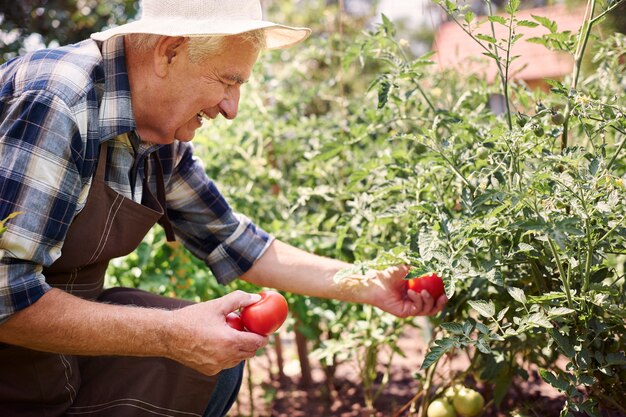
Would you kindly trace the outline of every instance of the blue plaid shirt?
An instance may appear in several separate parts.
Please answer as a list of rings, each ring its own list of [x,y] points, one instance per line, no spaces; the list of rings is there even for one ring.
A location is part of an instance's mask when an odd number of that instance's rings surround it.
[[[156,150],[161,158],[165,175],[167,210],[178,239],[197,256],[205,261],[220,282],[227,283],[247,271],[271,243],[272,238],[244,216],[234,212],[206,174],[200,161],[194,157],[191,144],[179,142],[164,146],[133,142],[135,125],[132,112],[129,82],[125,64],[123,38],[117,37],[100,45],[91,40],[59,48],[38,51],[13,60],[0,67],[0,221],[15,211],[23,213],[8,222],[8,229],[0,238],[0,324],[14,313],[32,304],[50,288],[42,274],[42,266],[49,266],[60,257],[64,238],[74,217],[85,205],[101,143],[108,140],[110,157],[106,175],[106,183],[117,192],[138,202],[142,199],[142,183],[131,172],[143,173],[142,169],[130,169],[136,161],[141,168],[146,155]]]

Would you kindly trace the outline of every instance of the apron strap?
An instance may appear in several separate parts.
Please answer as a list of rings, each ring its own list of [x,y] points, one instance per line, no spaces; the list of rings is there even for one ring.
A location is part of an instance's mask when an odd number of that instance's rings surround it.
[[[104,182],[105,178],[105,173],[107,160],[108,148],[108,142],[104,142],[100,145],[100,149],[98,159],[96,175],[96,179]]]
[[[164,180],[162,165],[158,153],[156,151],[151,154],[156,170],[157,200],[162,209],[163,213],[162,217],[157,222],[163,227],[168,242],[172,242],[176,240],[172,224],[171,223],[167,214]],[[145,167],[146,169],[144,177],[144,184],[143,188],[149,192],[148,185],[148,180],[149,176],[148,169],[148,160],[146,160]]]

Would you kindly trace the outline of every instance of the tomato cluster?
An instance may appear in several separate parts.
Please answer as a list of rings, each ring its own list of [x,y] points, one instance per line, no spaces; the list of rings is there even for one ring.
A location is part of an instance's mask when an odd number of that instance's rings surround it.
[[[427,410],[427,417],[474,417],[479,416],[482,412],[485,404],[484,399],[479,392],[461,385],[457,385],[447,389],[444,393],[442,397],[438,398],[431,402]]]

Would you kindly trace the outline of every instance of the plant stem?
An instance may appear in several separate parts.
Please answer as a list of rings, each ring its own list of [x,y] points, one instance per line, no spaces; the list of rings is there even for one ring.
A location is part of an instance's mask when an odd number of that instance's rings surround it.
[[[400,417],[404,412],[408,408],[424,394],[424,390],[421,390],[416,393],[411,399],[398,410],[397,410],[393,416],[394,417]]]
[[[430,148],[438,152],[439,154],[444,160],[452,169],[457,175],[468,187],[472,192],[472,194],[474,194],[476,190],[476,189],[464,176],[458,169],[443,153],[444,152],[437,151],[436,149]]]
[[[568,307],[573,309],[572,295],[571,297],[570,283],[561,263],[556,246],[553,240],[548,236],[548,242],[558,267],[561,280],[564,286],[565,291],[568,302]]]
[[[495,61],[499,76],[504,89],[506,100],[508,123],[509,130],[512,130],[512,127],[510,111],[508,100],[508,88],[505,76],[502,70],[502,67],[498,53],[499,46],[495,44],[492,44],[496,58]],[[452,13],[452,11],[447,9],[440,4],[440,5],[444,10],[463,31],[483,49],[489,54],[493,52],[487,47],[469,30],[462,25]],[[492,15],[490,0],[486,0],[489,8],[489,15]],[[491,24],[493,29],[493,21]],[[510,43],[510,36],[509,41]],[[508,61],[507,66],[508,68]]]
[[[588,218],[585,221],[585,230],[587,242],[587,250],[585,262],[585,268],[583,284],[581,293],[585,294],[589,286],[590,278],[590,272],[592,259],[592,255],[594,250],[594,246],[592,240],[590,227]]]
[[[388,383],[391,372],[392,361],[393,361],[395,351],[392,349],[387,363],[385,367],[385,371],[381,382],[379,386],[373,395],[372,403],[375,403],[377,399],[380,395]]]
[[[592,26],[596,21],[593,17],[596,4],[596,0],[588,0],[585,19],[582,26],[578,41],[577,49],[574,56],[575,63],[572,77],[571,90],[575,90],[577,86],[582,65],[582,61],[586,47],[591,31]],[[564,115],[563,131],[561,143],[561,150],[565,149],[568,144],[568,131],[569,121],[572,109],[571,102],[571,98],[568,99]]]
[[[509,30],[506,52],[505,70],[503,75],[501,67],[500,58],[498,52],[498,48],[494,47],[494,51],[501,81],[505,101],[507,116],[507,122],[509,131],[512,131],[512,121],[508,93],[508,82],[510,50],[511,46],[511,39],[513,23],[513,12],[510,15],[508,30]],[[491,0],[486,0],[488,7],[488,15],[493,16]],[[490,20],[490,25],[493,37],[495,38],[496,36],[494,23]]]
[[[416,84],[416,86],[418,90],[427,103],[430,109],[436,114],[436,109],[432,102],[431,101],[427,96],[423,90],[420,85]]]
[[[607,171],[609,171],[616,160],[618,155],[620,154],[626,142],[626,135],[615,152],[615,153],[607,165]]]
[[[597,241],[598,245],[601,242],[613,232],[617,227],[621,225],[624,220],[624,218],[623,216],[620,220]]]
[[[437,360],[428,370],[426,377],[426,381],[423,388],[423,392],[425,393],[424,400],[421,406],[421,417],[426,417],[426,413],[429,402],[429,396],[428,394],[430,390],[434,376],[435,371],[439,360]]]

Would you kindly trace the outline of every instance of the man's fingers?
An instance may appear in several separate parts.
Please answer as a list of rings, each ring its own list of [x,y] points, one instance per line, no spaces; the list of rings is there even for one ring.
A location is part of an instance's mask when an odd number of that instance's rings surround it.
[[[411,268],[407,265],[395,265],[397,266],[392,266],[387,269],[387,273],[388,272],[390,276],[397,276],[400,278],[404,278],[409,273],[410,269]]]
[[[407,293],[408,298],[412,301],[415,308],[415,312],[414,315],[433,315],[443,310],[448,300],[447,296],[445,294],[441,296],[436,300],[425,290],[423,290],[419,293],[412,290],[408,290]]]
[[[259,349],[265,346],[269,343],[269,337],[257,334],[252,332],[245,331],[243,332],[237,332],[235,347],[238,351],[255,352]]]
[[[413,290],[409,290],[408,289],[407,294],[409,298],[413,303],[416,309],[417,314],[421,313],[422,312],[423,304],[422,296]]]
[[[439,312],[442,311],[448,301],[448,299],[446,295],[444,294],[439,297],[435,305],[435,312]]]
[[[423,312],[427,313],[432,311],[435,303],[435,301],[429,292],[423,289],[420,293],[423,301]]]
[[[231,312],[255,303],[261,300],[261,296],[257,294],[251,294],[240,290],[236,290],[216,300],[220,303],[219,310],[225,315]]]

